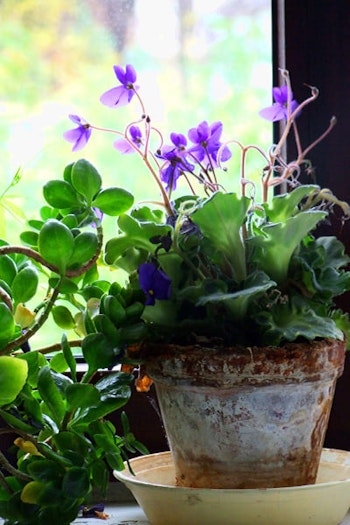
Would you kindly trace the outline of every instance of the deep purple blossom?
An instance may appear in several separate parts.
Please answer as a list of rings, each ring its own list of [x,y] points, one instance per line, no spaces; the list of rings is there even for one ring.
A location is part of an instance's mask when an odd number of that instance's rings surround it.
[[[259,113],[260,116],[268,120],[273,122],[282,120],[288,118],[288,85],[283,85],[280,87],[273,87],[273,98],[275,102],[272,105],[262,109]],[[293,93],[294,92],[290,91],[290,113],[293,113],[297,108],[299,104],[293,97]]]
[[[129,141],[124,138],[121,138],[114,142],[114,146],[119,152],[123,154],[128,154],[136,152]],[[137,126],[132,125],[128,130],[130,139],[139,149],[142,144],[142,133],[141,129]]]
[[[121,85],[112,88],[101,95],[100,100],[103,104],[110,107],[123,106],[128,104],[131,100],[135,93],[138,88],[135,83],[137,77],[136,72],[133,66],[128,64],[125,69],[125,70],[121,67],[117,65],[113,66],[115,74]]]
[[[177,180],[184,171],[191,172],[194,170],[194,165],[190,164],[186,159],[187,151],[187,139],[183,134],[171,133],[170,137],[173,144],[164,146],[161,151],[158,157],[166,161],[162,167],[160,172],[161,176],[161,180],[165,183],[167,191],[176,189]]]
[[[78,125],[76,128],[66,131],[63,136],[66,141],[73,143],[72,152],[77,151],[83,148],[87,143],[91,136],[92,130],[89,124],[82,118],[77,115],[72,115],[72,113],[69,117],[71,121]]]
[[[196,158],[199,162],[216,167],[218,164],[218,160],[217,156],[219,150],[223,145],[220,140],[223,129],[223,124],[219,121],[209,125],[207,121],[203,121],[195,128],[191,128],[188,133],[188,137],[194,145],[189,150],[192,156]],[[231,153],[228,147],[224,146],[221,151],[219,161],[226,161],[231,157]]]
[[[169,299],[171,291],[171,280],[164,272],[160,270],[152,263],[142,263],[139,268],[139,282],[141,288],[146,295],[146,305],[154,305],[156,299],[163,300]]]

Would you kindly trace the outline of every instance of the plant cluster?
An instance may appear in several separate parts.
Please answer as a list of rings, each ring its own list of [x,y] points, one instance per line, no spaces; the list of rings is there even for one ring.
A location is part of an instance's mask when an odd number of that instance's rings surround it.
[[[223,123],[202,122],[187,133],[171,133],[169,144],[151,121],[139,92],[134,68],[128,64],[125,69],[115,65],[118,84],[102,95],[101,102],[114,109],[137,100],[141,115],[122,131],[98,128],[76,115],[70,115],[76,126],[64,134],[78,152],[97,130],[115,134],[114,147],[122,154],[134,154],[140,161],[140,168],[153,180],[158,193],[156,202],[134,205],[134,198],[126,189],[116,186],[105,188],[99,172],[83,158],[67,166],[61,179],[51,180],[42,187],[46,204],[40,208],[40,218],[29,222],[30,229],[20,234],[23,245],[17,246],[3,240],[0,246],[0,435],[12,437],[14,458],[0,451],[0,514],[8,525],[68,524],[74,519],[81,504],[89,497],[93,488],[106,489],[108,468],[122,469],[129,452],[146,451],[130,431],[126,417],[122,415],[122,437],[106,416],[127,403],[133,376],[117,367],[124,364],[133,367],[139,345],[150,341],[190,343],[214,341],[223,345],[279,345],[300,339],[331,338],[342,339],[348,327],[347,315],[336,308],[333,299],[350,289],[350,274],[346,269],[349,259],[341,242],[334,236],[315,236],[315,229],[337,206],[347,218],[350,207],[316,184],[302,184],[302,174],[311,169],[307,154],[336,124],[333,118],[327,131],[306,149],[301,147],[296,121],[308,105],[317,98],[317,88],[311,88],[311,95],[299,104],[293,98],[288,72],[281,72],[285,83],[273,91],[275,103],[260,113],[271,121],[285,120],[285,128],[279,142],[265,152],[256,145],[243,146],[238,140],[222,141]],[[61,340],[44,348],[32,349],[32,339],[51,316],[63,332]],[[219,174],[230,175],[230,160],[235,150],[241,156],[240,193],[224,189]],[[252,151],[262,156],[261,193],[249,179],[245,162]],[[100,265],[122,269],[127,275],[125,284],[101,277]],[[298,156],[289,162],[281,154],[289,134],[295,135]],[[117,235],[107,240],[103,236],[104,218],[108,215],[117,219]],[[79,347],[87,368],[79,374],[73,348]],[[74,330],[78,338],[68,339],[64,332]],[[97,379],[99,370],[109,371],[105,378]]]
[[[149,340],[186,343],[202,338],[220,340],[227,345],[277,345],[303,338],[311,340],[319,337],[342,338],[347,318],[334,306],[334,298],[350,288],[350,275],[346,269],[349,259],[341,242],[334,236],[315,237],[314,231],[337,205],[346,218],[349,214],[349,206],[335,197],[330,191],[315,184],[302,183],[302,176],[313,171],[307,155],[335,126],[335,117],[331,119],[328,129],[310,145],[303,149],[298,133],[297,120],[308,105],[316,100],[319,91],[312,86],[310,96],[300,104],[294,99],[288,72],[282,71],[283,85],[273,89],[274,103],[260,112],[261,116],[274,122],[284,120],[285,127],[278,143],[265,152],[257,145],[244,146],[237,140],[222,141],[223,123],[204,121],[189,130],[187,136],[176,132],[170,133],[170,141],[166,142],[160,130],[154,127],[141,98],[135,70],[130,64],[124,69],[115,65],[114,70],[119,83],[101,96],[101,103],[114,109],[137,100],[141,117],[127,125],[124,131],[104,130],[117,136],[114,146],[119,152],[138,156],[155,182],[161,202],[158,206],[145,203],[118,217],[118,235],[106,243],[105,260],[109,265],[122,268],[133,278],[137,277],[146,297],[146,307],[141,317],[147,326]],[[78,116],[70,115],[77,127],[65,133],[65,138],[72,143],[75,151],[84,147],[95,131],[101,130]],[[240,193],[222,187],[220,176],[224,170],[227,180],[234,148],[241,157]],[[249,178],[247,174],[247,158],[252,151],[261,155],[261,192]],[[292,133],[296,141],[297,158],[289,161],[282,156],[287,139]],[[181,183],[187,183],[187,192],[175,198],[175,191]],[[231,179],[237,181],[236,172]]]

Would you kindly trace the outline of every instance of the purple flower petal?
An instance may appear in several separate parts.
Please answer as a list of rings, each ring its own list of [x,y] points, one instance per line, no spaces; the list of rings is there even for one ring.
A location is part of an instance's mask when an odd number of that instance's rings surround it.
[[[64,139],[73,144],[72,150],[73,152],[81,150],[86,145],[92,134],[92,130],[89,124],[85,120],[80,117],[76,115],[69,115],[70,120],[76,124],[78,124],[78,127],[67,131],[63,134]]]
[[[132,99],[138,86],[133,85],[137,77],[135,69],[131,65],[127,65],[124,72],[122,67],[115,65],[114,70],[115,74],[121,85],[114,87],[102,94],[100,98],[101,103],[109,107],[123,106],[128,104]]]
[[[293,92],[288,93],[288,85],[283,85],[280,87],[274,87],[272,91],[273,95],[274,102],[272,105],[262,109],[259,113],[261,117],[273,122],[279,121],[284,119],[288,119],[288,96],[290,99],[290,113],[292,113],[296,110],[298,106],[298,102],[293,99]]]
[[[139,268],[139,280],[140,286],[146,295],[146,305],[154,305],[156,299],[161,300],[169,299],[171,291],[171,279],[162,271],[156,268],[155,264],[149,263],[142,263]]]

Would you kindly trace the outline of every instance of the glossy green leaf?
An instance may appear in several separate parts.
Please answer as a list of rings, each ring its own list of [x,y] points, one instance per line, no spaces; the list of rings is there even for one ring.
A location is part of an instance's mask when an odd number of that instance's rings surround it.
[[[83,232],[74,237],[74,247],[73,252],[70,258],[68,263],[69,267],[78,267],[82,265],[88,261],[93,258],[97,251],[98,245],[98,240],[96,234],[92,232]]]
[[[117,345],[119,341],[118,333],[117,329],[113,323],[105,314],[99,314],[94,317],[94,323],[97,331],[102,333],[115,345]]]
[[[31,266],[27,266],[18,272],[14,279],[12,283],[12,292],[13,298],[16,303],[20,302],[25,303],[32,299],[36,293],[39,282],[38,272],[35,267]]]
[[[4,303],[0,303],[0,346],[2,346],[11,340],[15,333],[15,323],[14,318],[12,313],[9,309]]]
[[[55,322],[60,328],[65,329],[73,329],[75,325],[75,322],[73,317],[70,311],[66,306],[62,305],[57,305],[52,308],[52,314]]]
[[[134,198],[133,195],[123,188],[111,187],[101,191],[93,201],[93,206],[97,207],[104,213],[111,216],[117,216],[122,214],[129,210],[132,206],[134,202]]]
[[[10,285],[15,277],[17,273],[17,267],[13,259],[8,255],[3,255],[1,256],[0,257],[0,279]]]
[[[69,411],[73,411],[80,407],[83,408],[95,405],[99,403],[100,399],[100,394],[96,387],[91,384],[76,383],[71,385],[67,389],[66,393],[67,399],[67,407]]]
[[[60,292],[63,294],[72,294],[77,292],[78,290],[78,286],[75,281],[71,278],[63,277],[64,278],[59,278],[55,276],[56,277],[50,277],[49,281],[49,285],[53,288],[56,288],[60,283]]]
[[[72,167],[71,174],[71,178],[72,184],[76,191],[83,195],[87,201],[88,205],[91,205],[93,199],[100,189],[101,188],[102,180],[100,175],[94,166],[85,159],[79,159]]]
[[[66,265],[72,255],[74,248],[74,238],[69,228],[57,220],[53,219],[47,221],[40,232],[38,246],[40,254],[44,259],[58,268],[59,272],[63,274],[65,271]]]
[[[31,231],[25,231],[20,234],[20,238],[23,243],[29,246],[35,247],[38,245],[38,241],[39,235],[37,232]]]
[[[91,333],[85,337],[82,343],[82,349],[84,357],[89,367],[90,372],[109,367],[114,364],[115,354],[114,346],[104,334],[100,333]]]
[[[90,486],[89,481],[88,472],[85,468],[73,467],[68,469],[65,475],[63,480],[62,489],[66,495],[67,495],[71,498],[84,498],[88,491]]]
[[[81,206],[81,200],[71,184],[65,181],[61,180],[51,180],[46,183],[43,187],[43,194],[46,201],[54,208],[63,209],[77,207]]]
[[[76,377],[76,360],[74,356],[71,348],[68,342],[68,340],[66,334],[63,334],[61,340],[61,345],[64,357],[69,368],[71,373],[72,381],[76,382],[77,378]]]
[[[8,356],[0,356],[0,406],[6,405],[14,401],[22,389],[26,381],[28,374],[28,364],[23,360]]]
[[[41,397],[48,407],[54,420],[58,423],[62,420],[65,412],[65,402],[62,396],[60,391],[57,387],[54,381],[49,367],[45,366],[40,370],[38,378],[38,389]]]

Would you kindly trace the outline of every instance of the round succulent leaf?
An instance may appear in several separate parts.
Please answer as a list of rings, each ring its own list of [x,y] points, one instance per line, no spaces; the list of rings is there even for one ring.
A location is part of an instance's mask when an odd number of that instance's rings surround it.
[[[37,481],[31,481],[25,485],[21,493],[21,500],[23,503],[34,504],[38,504],[40,500],[41,496],[45,490],[45,484],[41,482]]]
[[[52,309],[52,313],[55,323],[61,328],[65,330],[68,329],[73,329],[75,326],[75,322],[73,317],[70,311],[66,306],[62,305],[55,305]]]
[[[9,308],[3,303],[0,303],[0,347],[3,347],[6,343],[10,341],[14,335],[16,327],[13,315]]]
[[[65,166],[63,173],[63,179],[67,182],[71,184],[72,184],[72,170],[74,163],[75,162],[73,162]]]
[[[77,235],[74,239],[74,248],[68,264],[69,267],[77,266],[78,267],[91,259],[96,254],[98,247],[98,240],[96,234],[92,232],[82,232]]]
[[[44,223],[44,221],[35,219],[32,219],[28,221],[28,225],[32,228],[37,230],[38,232],[41,229]]]
[[[23,243],[28,246],[35,247],[37,247],[38,243],[38,240],[39,236],[37,232],[31,231],[25,231],[20,234],[20,238]]]
[[[115,358],[115,351],[113,343],[102,333],[90,333],[83,339],[82,346],[82,351],[89,368],[89,372],[92,373],[100,368],[106,368],[113,366]]]
[[[63,294],[70,294],[75,293],[78,291],[78,287],[76,283],[72,279],[65,277],[63,277],[60,284],[60,292]],[[50,277],[49,281],[49,285],[53,288],[55,288],[58,286],[60,279],[56,277]]]
[[[25,385],[28,373],[28,365],[26,361],[10,356],[0,356],[0,383],[1,387],[0,392],[0,406],[3,406],[13,402],[21,391]]]
[[[17,267],[14,261],[10,256],[6,255],[2,255],[1,257],[0,255],[0,279],[4,281],[8,284],[11,285],[11,284],[17,273]]]
[[[12,283],[12,294],[13,298],[16,303],[25,303],[32,299],[36,293],[39,281],[38,273],[36,269],[32,266],[27,266],[20,270],[15,277]]]
[[[2,279],[0,279],[0,288],[2,288],[11,298],[12,296],[12,292],[10,286]]]
[[[77,467],[73,467],[67,470],[63,480],[62,487],[63,492],[70,498],[84,498],[89,490],[90,484],[87,469]]]
[[[101,188],[102,181],[101,177],[96,168],[90,163],[84,159],[79,159],[73,166],[71,172],[71,178],[72,184],[76,191],[83,195],[87,201],[90,206],[92,201]]]
[[[57,217],[58,213],[59,210],[46,205],[40,208],[40,217],[41,217],[43,221],[47,221],[48,219],[55,218]]]
[[[70,258],[74,249],[74,238],[69,228],[56,219],[50,219],[45,224],[40,232],[38,246],[41,256],[48,262],[56,266],[62,275],[65,271],[67,262]]]
[[[110,187],[99,192],[93,201],[93,206],[98,208],[104,213],[111,216],[117,216],[122,214],[129,210],[132,206],[134,202],[134,196],[126,190],[122,188]]]
[[[82,202],[79,196],[75,190],[72,185],[65,181],[61,180],[51,180],[46,183],[43,187],[43,194],[46,201],[54,208],[63,209],[81,206]]]
[[[71,229],[73,228],[77,228],[78,226],[78,220],[75,214],[67,214],[62,218],[61,222]]]

